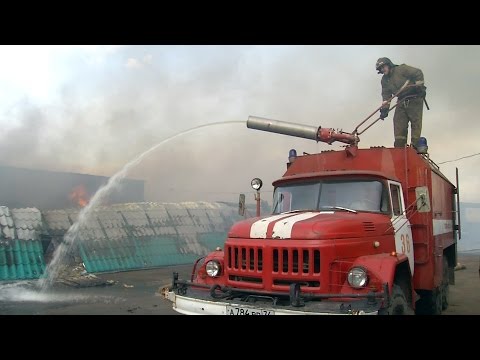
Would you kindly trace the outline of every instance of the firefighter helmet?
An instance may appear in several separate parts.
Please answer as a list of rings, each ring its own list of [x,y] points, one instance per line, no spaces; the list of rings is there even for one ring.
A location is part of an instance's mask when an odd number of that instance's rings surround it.
[[[379,74],[383,72],[381,70],[384,65],[388,65],[391,69],[394,65],[395,66],[389,58],[383,57],[381,58],[379,58],[376,63],[376,69]]]

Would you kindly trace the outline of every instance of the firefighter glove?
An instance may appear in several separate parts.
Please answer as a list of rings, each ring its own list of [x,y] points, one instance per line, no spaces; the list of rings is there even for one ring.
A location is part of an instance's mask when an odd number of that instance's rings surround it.
[[[426,91],[424,86],[419,86],[417,90],[417,92],[418,96],[423,97],[427,96],[426,95]]]
[[[385,119],[388,115],[389,109],[387,108],[381,108],[380,111],[380,119]]]

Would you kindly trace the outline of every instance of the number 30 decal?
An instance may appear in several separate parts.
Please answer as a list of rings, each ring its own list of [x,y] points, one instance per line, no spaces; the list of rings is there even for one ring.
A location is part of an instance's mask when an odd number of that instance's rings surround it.
[[[407,253],[409,253],[411,250],[410,240],[409,235],[402,234],[401,236],[402,248],[402,253],[405,253],[405,248]]]

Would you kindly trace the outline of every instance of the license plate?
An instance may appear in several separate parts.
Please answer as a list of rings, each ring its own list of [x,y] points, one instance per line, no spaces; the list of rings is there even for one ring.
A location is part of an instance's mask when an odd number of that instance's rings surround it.
[[[241,306],[226,306],[226,315],[275,315],[275,312],[271,310],[258,309],[249,307]]]

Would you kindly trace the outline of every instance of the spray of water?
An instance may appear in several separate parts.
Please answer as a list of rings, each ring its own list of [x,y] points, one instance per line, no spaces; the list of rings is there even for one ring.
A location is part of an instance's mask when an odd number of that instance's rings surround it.
[[[34,303],[83,303],[87,302],[92,303],[96,303],[100,302],[107,303],[117,303],[124,302],[126,299],[111,296],[91,295],[63,292],[48,293],[44,292],[39,292],[35,285],[28,282],[17,282],[10,284],[0,285],[0,302],[5,303],[19,303],[23,302]]]
[[[79,212],[77,220],[69,229],[66,233],[63,241],[56,250],[51,261],[46,269],[47,277],[43,279],[40,285],[42,291],[46,291],[54,282],[57,279],[62,261],[73,245],[78,237],[79,230],[87,223],[96,207],[115,189],[119,186],[121,180],[124,179],[130,170],[137,165],[146,157],[153,152],[159,147],[179,137],[202,128],[221,125],[234,124],[245,124],[245,121],[225,121],[206,124],[191,128],[170,137],[153,146],[129,162],[109,179],[107,183],[100,188],[98,190],[90,200],[90,202]]]

